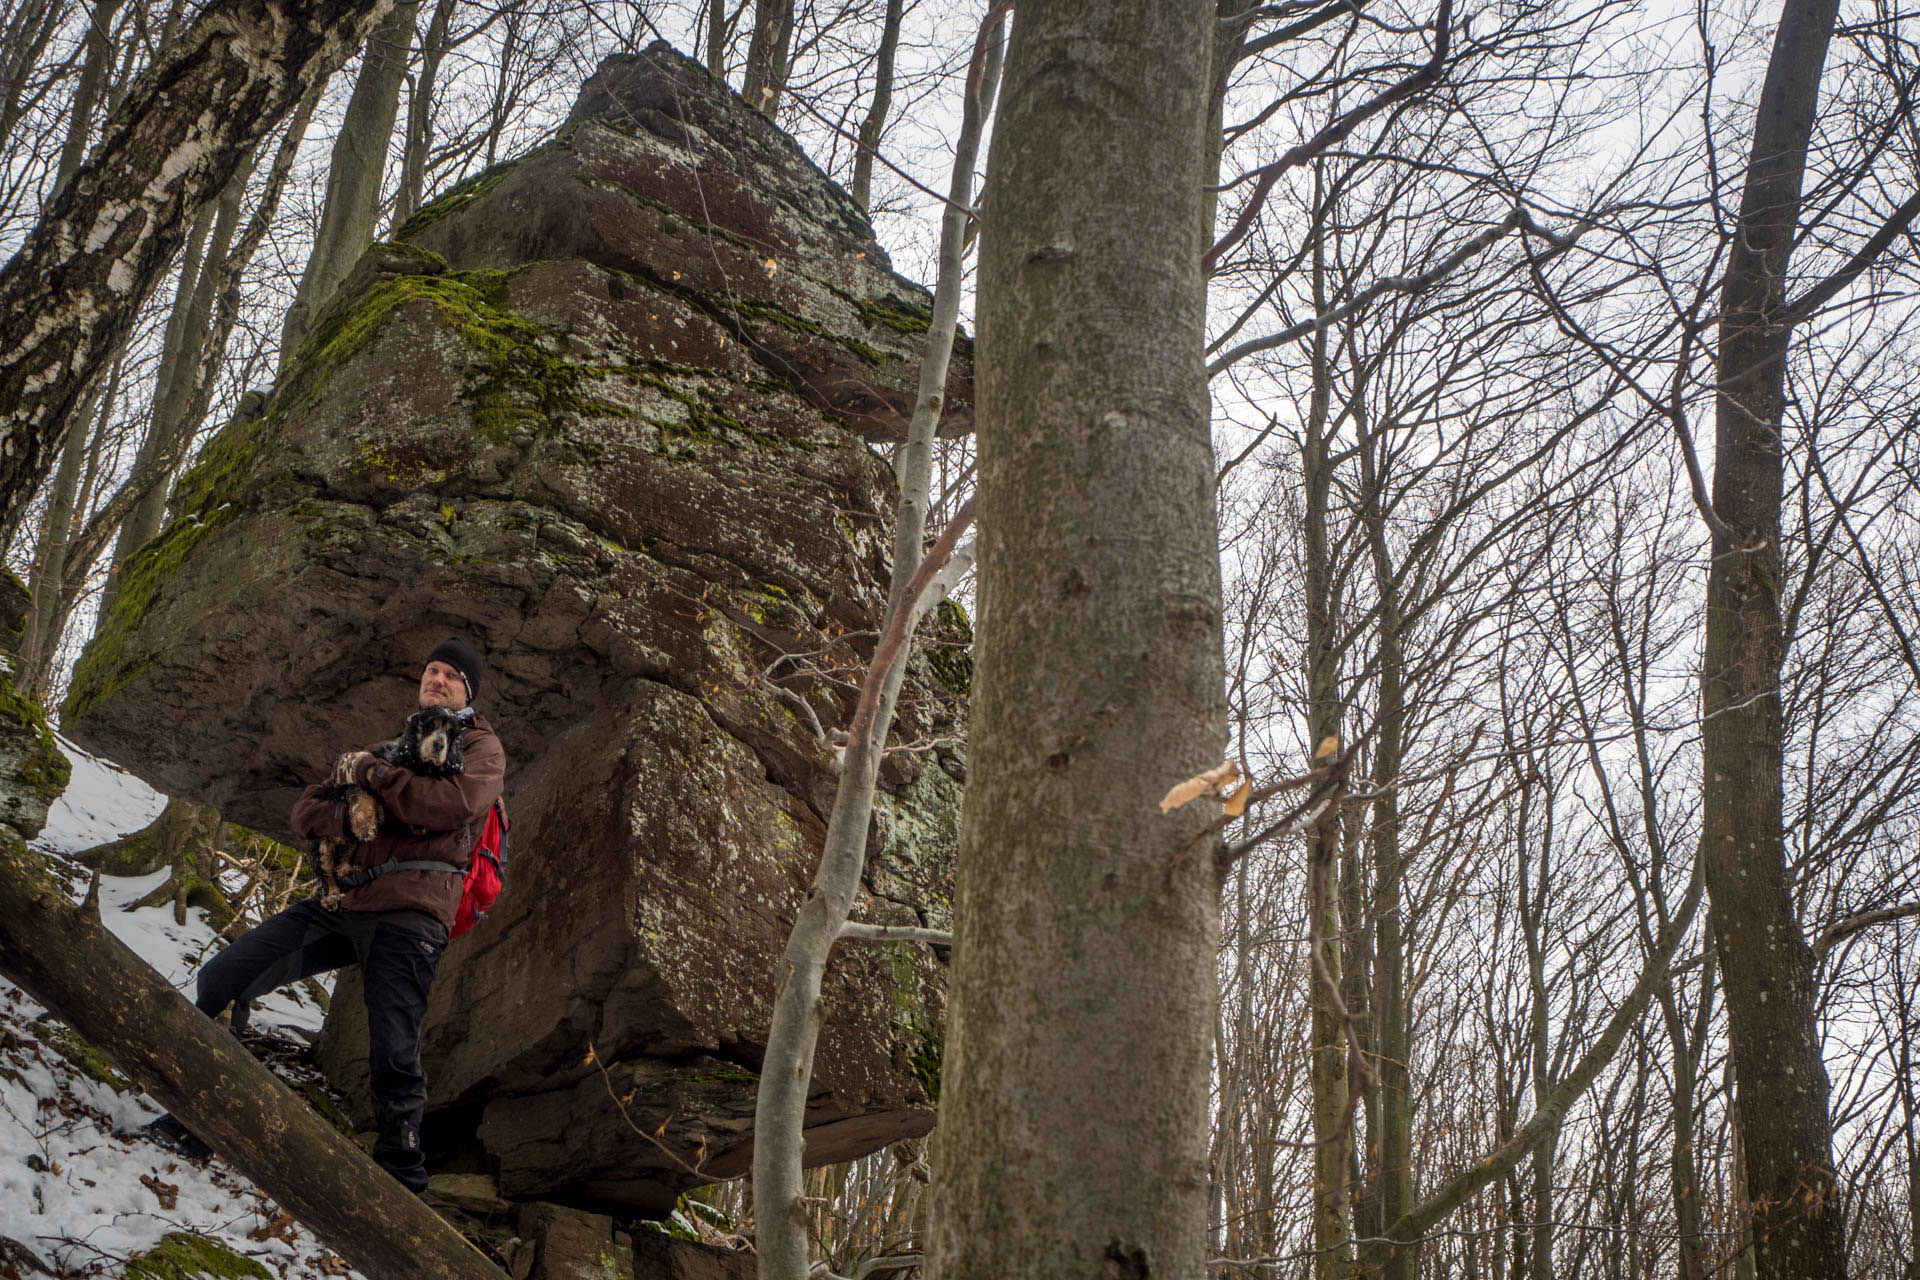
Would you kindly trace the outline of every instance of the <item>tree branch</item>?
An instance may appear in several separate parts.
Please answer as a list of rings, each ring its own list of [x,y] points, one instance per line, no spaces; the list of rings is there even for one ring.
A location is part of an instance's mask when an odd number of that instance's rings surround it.
[[[1224,253],[1247,235],[1274,186],[1287,171],[1303,164],[1345,139],[1355,128],[1396,102],[1406,99],[1437,82],[1442,75],[1451,40],[1452,0],[1440,0],[1435,22],[1436,37],[1433,53],[1426,63],[1372,99],[1344,113],[1309,140],[1296,145],[1277,160],[1225,184],[1227,188],[1251,179],[1257,179],[1256,187],[1228,232],[1213,245],[1202,259],[1202,272],[1210,273]]]

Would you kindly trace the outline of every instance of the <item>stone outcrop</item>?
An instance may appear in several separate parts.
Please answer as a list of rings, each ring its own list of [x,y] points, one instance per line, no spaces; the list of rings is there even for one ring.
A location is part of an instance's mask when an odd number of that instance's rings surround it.
[[[389,737],[409,709],[421,657],[450,631],[473,636],[490,660],[480,702],[507,746],[513,831],[508,889],[495,913],[446,953],[426,1029],[430,1146],[495,1175],[503,1193],[604,1211],[664,1211],[684,1187],[744,1169],[774,965],[819,852],[835,783],[831,730],[845,723],[884,601],[893,480],[863,438],[898,433],[910,407],[929,298],[893,271],[855,207],[780,133],[682,57],[660,47],[603,65],[554,139],[427,205],[394,243],[373,248],[314,327],[263,416],[231,422],[176,486],[172,523],[129,564],[114,607],[76,672],[64,722],[71,736],[170,793],[217,805],[229,819],[283,836],[288,802],[340,749]],[[940,1053],[941,969],[922,950],[844,947],[831,969],[808,1128],[809,1160],[841,1160],[929,1128]],[[942,921],[958,805],[959,756],[944,745],[890,757],[870,842],[866,919]],[[951,739],[965,655],[915,661],[896,732],[907,743]],[[362,1100],[364,1025],[345,981],[321,1049],[335,1082]],[[949,430],[966,429],[968,365],[957,360]]]

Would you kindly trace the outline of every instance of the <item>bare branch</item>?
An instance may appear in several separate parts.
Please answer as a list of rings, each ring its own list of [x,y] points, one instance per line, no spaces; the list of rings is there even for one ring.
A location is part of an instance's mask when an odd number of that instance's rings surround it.
[[[950,932],[921,927],[876,925],[849,921],[842,926],[838,936],[842,940],[878,942],[909,942],[948,947],[953,946],[953,936]]]
[[[1436,35],[1433,53],[1426,63],[1372,99],[1342,114],[1312,138],[1295,146],[1277,160],[1225,184],[1223,190],[1255,178],[1256,187],[1228,232],[1212,246],[1202,260],[1202,273],[1211,272],[1223,254],[1247,235],[1278,180],[1289,170],[1303,164],[1345,139],[1355,128],[1396,102],[1406,99],[1437,82],[1443,72],[1451,41],[1452,0],[1441,0],[1434,24]]]

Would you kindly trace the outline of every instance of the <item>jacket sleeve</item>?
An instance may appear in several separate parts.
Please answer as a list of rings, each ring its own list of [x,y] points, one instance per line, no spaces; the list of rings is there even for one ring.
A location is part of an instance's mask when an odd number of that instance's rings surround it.
[[[297,835],[308,838],[344,837],[344,815],[340,807],[331,799],[322,797],[322,785],[307,787],[295,802],[291,812],[290,825]]]
[[[389,817],[428,831],[457,831],[480,821],[503,789],[505,758],[497,736],[485,730],[470,734],[463,743],[464,772],[444,779],[419,775],[404,767],[375,759],[364,762],[356,774],[357,783],[378,795]]]

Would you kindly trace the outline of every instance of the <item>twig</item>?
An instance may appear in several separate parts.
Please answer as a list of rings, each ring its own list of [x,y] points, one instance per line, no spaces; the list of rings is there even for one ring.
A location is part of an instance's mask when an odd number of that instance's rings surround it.
[[[590,1040],[587,1060],[599,1070],[608,1094],[627,1125],[657,1149],[678,1168],[693,1176],[709,1181],[714,1180],[712,1175],[705,1171],[703,1157],[698,1166],[689,1164],[673,1151],[656,1135],[648,1132],[633,1119],[623,1099],[618,1096],[611,1079],[611,1074]],[[701,1149],[704,1155],[704,1140]]]
[[[953,936],[950,932],[914,926],[891,926],[862,923],[849,921],[843,924],[838,935],[838,939],[879,942],[916,942],[934,946],[953,946]]]

